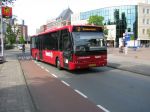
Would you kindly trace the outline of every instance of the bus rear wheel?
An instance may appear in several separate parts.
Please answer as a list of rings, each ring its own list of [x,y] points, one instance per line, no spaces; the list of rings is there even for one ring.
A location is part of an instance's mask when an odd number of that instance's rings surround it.
[[[63,69],[61,67],[59,58],[57,58],[56,62],[56,66],[59,70]]]

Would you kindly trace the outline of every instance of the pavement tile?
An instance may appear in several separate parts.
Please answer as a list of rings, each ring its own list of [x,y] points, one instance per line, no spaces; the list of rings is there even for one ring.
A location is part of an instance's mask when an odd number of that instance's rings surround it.
[[[118,53],[118,52],[117,48],[111,48],[109,49],[108,47],[108,66],[111,67],[124,70],[140,74],[150,76],[150,48],[145,49],[141,48],[140,50],[140,47],[137,51],[133,51],[132,49],[129,49],[129,51],[127,55],[125,55],[122,53]],[[136,55],[136,59],[135,57]]]
[[[19,61],[17,60],[16,55],[15,53],[10,51],[8,53],[6,50],[6,59],[7,61],[1,64],[0,65],[0,112],[35,112],[34,107],[31,100],[28,90],[26,86],[25,80],[23,75],[22,72]],[[9,54],[12,53],[11,55],[7,55],[8,54]]]

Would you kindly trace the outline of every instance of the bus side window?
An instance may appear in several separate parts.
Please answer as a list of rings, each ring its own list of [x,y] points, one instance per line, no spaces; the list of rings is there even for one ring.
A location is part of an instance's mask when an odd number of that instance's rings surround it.
[[[37,38],[33,37],[31,39],[31,48],[36,48],[36,43],[35,39]]]
[[[62,35],[62,31],[59,38],[59,50],[62,51],[62,47],[63,43],[61,42],[63,42]]]
[[[36,48],[39,49],[40,45],[40,39],[38,35],[35,41],[37,42],[35,42],[36,44]]]
[[[43,40],[43,49],[48,50],[49,48],[49,40],[48,36],[49,38],[48,34],[46,34]]]
[[[48,50],[57,50],[58,48],[58,39],[57,41],[58,36],[57,32],[50,32],[52,33],[45,34],[43,41],[43,49]]]

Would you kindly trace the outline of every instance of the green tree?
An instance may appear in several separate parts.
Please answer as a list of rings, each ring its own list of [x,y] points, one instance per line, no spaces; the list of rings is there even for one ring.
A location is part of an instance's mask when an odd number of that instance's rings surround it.
[[[90,16],[88,22],[88,24],[98,25],[99,26],[103,26],[104,28],[103,32],[106,38],[107,38],[108,33],[108,29],[104,26],[103,20],[104,22],[104,17],[96,15],[92,16]]]
[[[17,0],[0,0],[0,3],[1,1],[3,5],[12,4]]]
[[[135,40],[135,38],[133,34],[130,36],[130,40]]]
[[[14,44],[16,41],[16,35],[12,30],[12,26],[9,24],[8,23],[5,35],[7,40],[10,45]]]
[[[108,37],[105,35],[108,35],[108,30],[105,26],[103,32],[106,38]]]
[[[24,44],[25,42],[24,37],[23,39],[23,34],[20,38],[19,36],[19,42],[20,44]]]
[[[126,16],[124,12],[121,13],[121,18],[120,15],[119,9],[115,9],[114,14],[114,22],[116,25],[116,37],[115,41],[116,43],[115,47],[118,47],[119,45],[119,38],[122,37],[123,37],[123,33],[125,33],[127,26],[126,20]]]
[[[92,16],[90,16],[88,21],[89,22],[87,23],[93,25],[91,24],[95,25],[102,26],[105,25],[103,23],[104,17],[96,15]]]

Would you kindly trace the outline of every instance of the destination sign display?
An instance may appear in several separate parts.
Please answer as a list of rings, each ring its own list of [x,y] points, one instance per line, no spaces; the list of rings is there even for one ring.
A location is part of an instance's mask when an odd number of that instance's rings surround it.
[[[102,32],[103,30],[103,28],[102,27],[90,26],[74,26],[73,28],[73,32]]]

